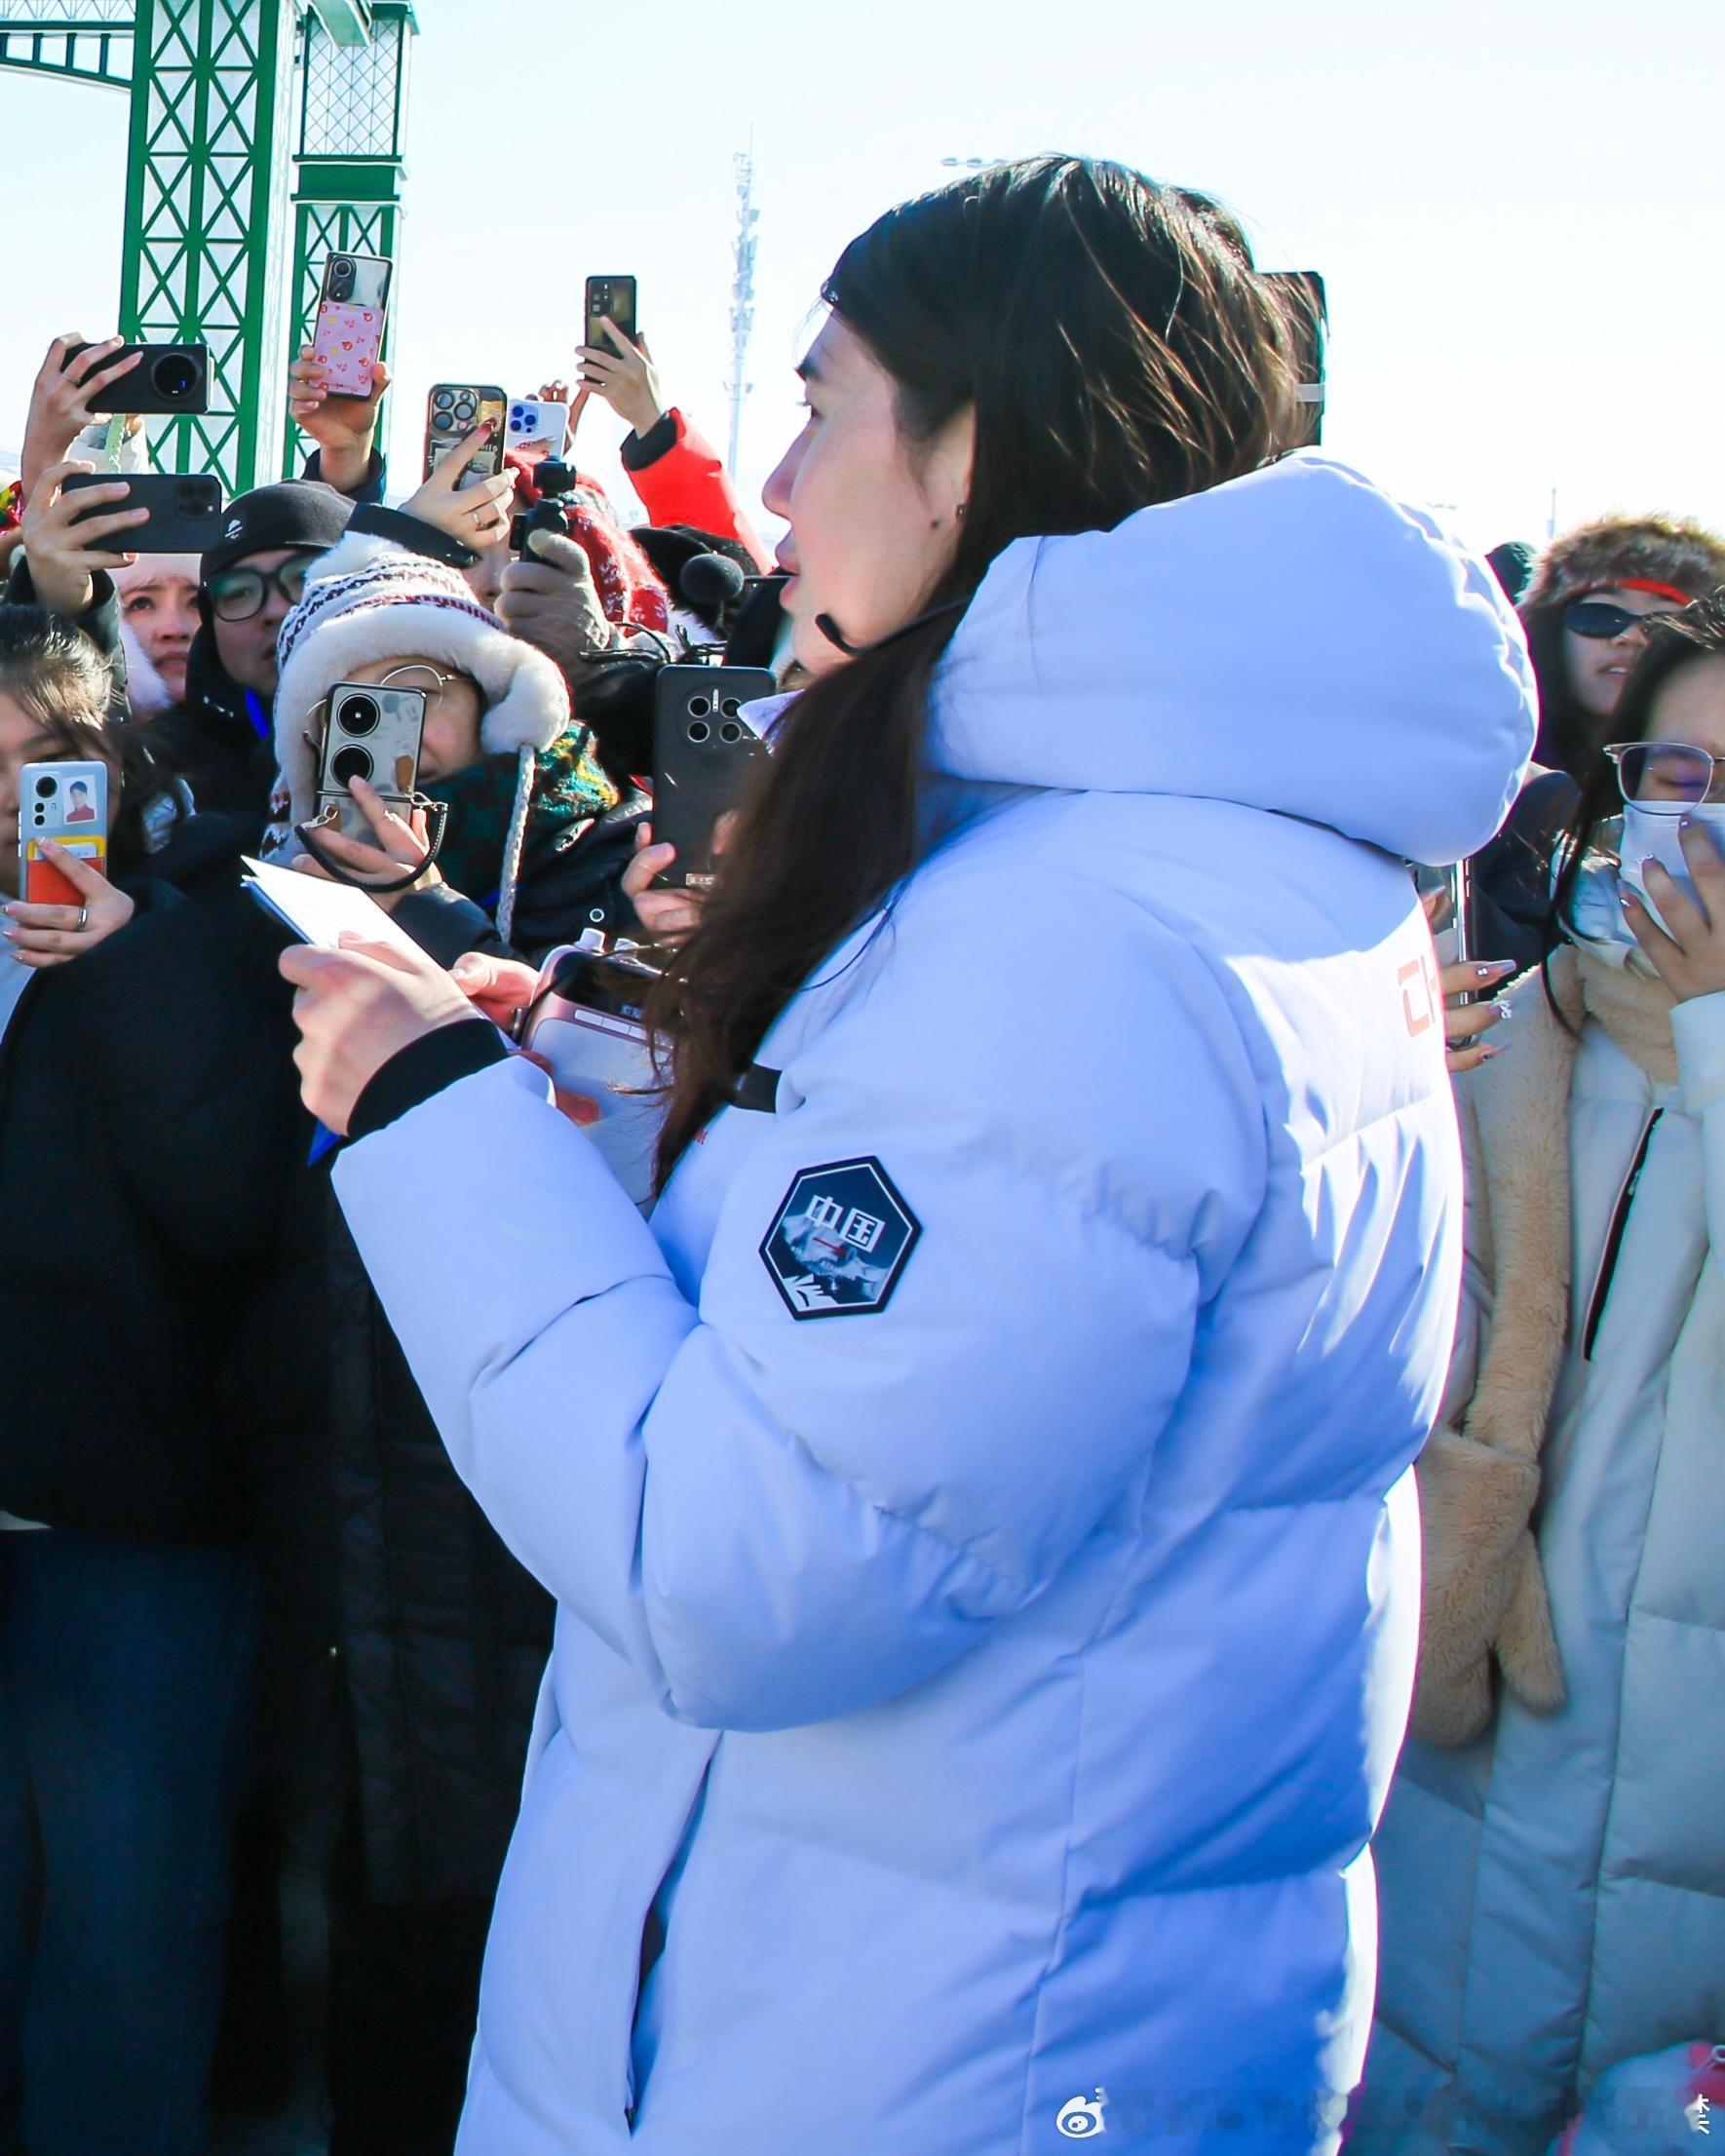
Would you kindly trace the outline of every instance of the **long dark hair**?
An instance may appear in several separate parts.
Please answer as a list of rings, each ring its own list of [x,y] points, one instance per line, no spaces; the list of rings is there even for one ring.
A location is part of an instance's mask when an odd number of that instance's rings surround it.
[[[113,866],[124,870],[141,862],[148,851],[143,813],[158,799],[176,801],[172,781],[137,725],[108,721],[114,683],[108,663],[85,634],[38,605],[0,605],[0,689],[34,722],[55,752],[52,760],[94,760],[107,764],[116,782],[108,826]]]
[[[1289,447],[1297,425],[1295,351],[1284,300],[1254,272],[1241,228],[1204,197],[1159,185],[1120,164],[1052,155],[995,168],[892,210],[844,250],[822,296],[896,381],[901,434],[914,449],[974,406],[977,441],[967,507],[951,567],[923,604],[949,609],[821,677],[799,695],[746,805],[701,926],[676,952],[648,1015],[674,1059],[669,1111],[658,1159],[661,1182],[749,1063],[766,1030],[818,963],[915,865],[930,679],[959,616],[997,554],[1018,537],[1110,529],[1139,508],[1200,492],[1258,468]]]
[[[1646,738],[1659,698],[1674,674],[1697,659],[1725,656],[1725,589],[1697,601],[1681,613],[1658,617],[1649,624],[1646,645],[1628,678],[1608,730],[1614,743],[1636,743]],[[1559,870],[1553,889],[1547,943],[1572,932],[1571,908],[1587,855],[1594,845],[1600,826],[1621,812],[1622,804],[1615,763],[1603,753],[1602,741],[1585,772],[1579,796],[1558,844]]]

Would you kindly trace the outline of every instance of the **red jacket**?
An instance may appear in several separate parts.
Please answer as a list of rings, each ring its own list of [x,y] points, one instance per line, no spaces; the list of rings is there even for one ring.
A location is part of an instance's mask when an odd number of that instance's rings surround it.
[[[711,446],[691,427],[679,409],[670,408],[644,437],[631,433],[621,447],[621,460],[654,526],[683,524],[713,535],[732,538],[747,548],[763,572],[773,568],[772,557],[747,518],[729,474]]]

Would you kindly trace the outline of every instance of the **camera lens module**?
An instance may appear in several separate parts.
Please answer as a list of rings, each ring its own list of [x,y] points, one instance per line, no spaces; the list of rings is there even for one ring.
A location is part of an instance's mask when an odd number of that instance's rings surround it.
[[[364,736],[375,730],[380,720],[380,707],[374,699],[368,696],[354,696],[343,701],[337,711],[337,726],[342,733],[352,736]]]
[[[341,786],[350,788],[356,779],[371,780],[374,769],[373,761],[368,751],[355,745],[349,745],[342,748],[331,761],[330,768],[331,777]]]
[[[199,382],[199,368],[191,359],[183,355],[172,354],[156,360],[151,369],[151,384],[157,395],[166,401],[180,402],[191,396]]]

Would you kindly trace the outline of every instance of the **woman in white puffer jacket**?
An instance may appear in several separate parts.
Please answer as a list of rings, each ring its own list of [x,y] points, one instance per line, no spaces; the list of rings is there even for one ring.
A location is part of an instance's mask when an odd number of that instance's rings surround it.
[[[1615,725],[1629,747],[1605,755],[1583,796],[1557,904],[1569,941],[1550,964],[1552,1002],[1537,973],[1512,991],[1508,1053],[1458,1084],[1470,1174],[1463,1322],[1443,1422],[1418,1465],[1427,1555],[1414,1726],[1379,1836],[1383,1975],[1355,2156],[1536,2156],[1577,2107],[1589,2107],[1589,2147],[1664,2150],[1695,2093],[1673,2072],[1668,2119],[1636,2137],[1622,2091],[1644,2084],[1627,2062],[1725,2037],[1725,609],[1706,601],[1655,632]],[[1623,865],[1593,844],[1621,790]]]

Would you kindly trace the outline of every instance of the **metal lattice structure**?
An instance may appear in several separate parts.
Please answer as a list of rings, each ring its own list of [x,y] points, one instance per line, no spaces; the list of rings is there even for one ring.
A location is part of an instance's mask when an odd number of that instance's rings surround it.
[[[0,67],[128,91],[131,115],[120,329],[133,340],[208,342],[212,358],[209,414],[151,422],[151,455],[161,469],[217,472],[231,494],[275,475],[283,433],[287,332],[303,333],[316,300],[316,264],[329,246],[394,255],[400,194],[408,46],[417,24],[403,0],[0,0]],[[298,57],[303,56],[292,255],[288,250],[289,142]]]
[[[292,343],[296,349],[309,339],[319,295],[322,261],[331,252],[354,251],[396,259],[402,173],[402,141],[414,16],[406,0],[378,0],[370,9],[369,34],[364,43],[344,42],[316,15],[305,23],[292,270]],[[290,426],[283,465],[284,477],[298,471],[305,443],[297,429]]]
[[[0,0],[0,67],[32,71],[110,87],[127,87],[132,77],[134,0]]]

